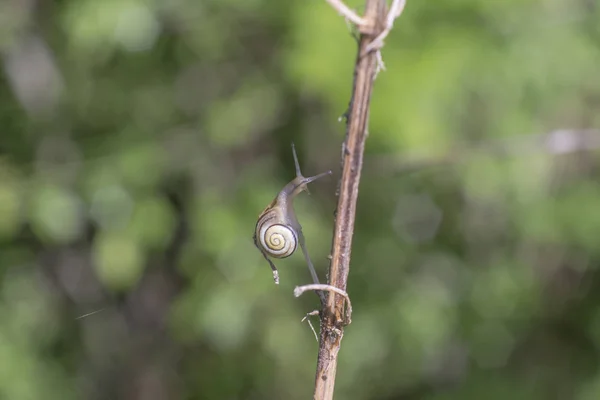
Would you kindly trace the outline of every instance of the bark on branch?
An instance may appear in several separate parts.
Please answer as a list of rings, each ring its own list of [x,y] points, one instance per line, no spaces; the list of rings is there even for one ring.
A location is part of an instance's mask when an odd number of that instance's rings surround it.
[[[386,0],[367,0],[362,24],[357,27],[361,35],[355,67],[352,98],[347,115],[347,130],[342,155],[342,175],[339,185],[339,193],[333,239],[328,284],[341,290],[346,291],[357,202],[365,142],[368,132],[369,108],[373,84],[378,68],[378,49],[369,48],[369,46],[379,34],[386,29]],[[346,318],[344,306],[346,302],[344,297],[334,292],[329,292],[325,306],[321,311],[320,336],[315,384],[314,399],[329,400],[333,397],[338,357]]]

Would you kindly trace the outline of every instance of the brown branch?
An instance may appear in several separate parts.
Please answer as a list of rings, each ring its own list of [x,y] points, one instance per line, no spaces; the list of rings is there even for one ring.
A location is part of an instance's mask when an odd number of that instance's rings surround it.
[[[342,155],[342,170],[334,231],[328,284],[341,290],[346,291],[359,185],[365,144],[368,126],[370,99],[377,68],[377,51],[367,51],[369,44],[385,29],[386,13],[386,0],[366,0],[364,23],[358,27],[361,34],[355,69],[352,98],[348,115],[346,138]],[[344,309],[345,297],[330,292],[321,314],[321,326],[315,385],[314,400],[329,400],[333,398],[338,354],[340,348],[345,320]]]

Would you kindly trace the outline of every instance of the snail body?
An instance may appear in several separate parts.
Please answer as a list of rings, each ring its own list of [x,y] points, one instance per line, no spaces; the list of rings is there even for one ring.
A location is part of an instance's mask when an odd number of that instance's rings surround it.
[[[271,203],[259,216],[256,226],[253,239],[255,244],[269,263],[273,272],[274,283],[279,284],[279,278],[277,269],[269,257],[281,259],[291,256],[300,245],[307,263],[314,282],[318,284],[318,278],[307,252],[301,226],[296,216],[293,206],[293,199],[303,191],[308,191],[307,184],[324,176],[331,175],[331,170],[311,177],[304,177],[300,169],[294,145],[292,144],[296,173],[296,177],[283,188]]]

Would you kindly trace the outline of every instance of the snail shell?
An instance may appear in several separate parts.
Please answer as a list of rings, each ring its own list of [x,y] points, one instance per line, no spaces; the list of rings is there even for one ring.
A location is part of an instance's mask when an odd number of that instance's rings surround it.
[[[263,222],[264,223],[259,222],[258,233],[259,243],[265,252],[272,257],[279,258],[285,258],[291,256],[295,251],[298,245],[298,236],[295,230],[290,226],[282,224],[269,224],[268,220]]]

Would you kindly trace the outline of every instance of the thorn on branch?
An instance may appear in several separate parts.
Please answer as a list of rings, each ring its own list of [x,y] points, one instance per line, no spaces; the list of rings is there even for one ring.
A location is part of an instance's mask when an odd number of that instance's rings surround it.
[[[349,117],[348,111],[346,111],[338,117],[338,122],[347,122]]]

